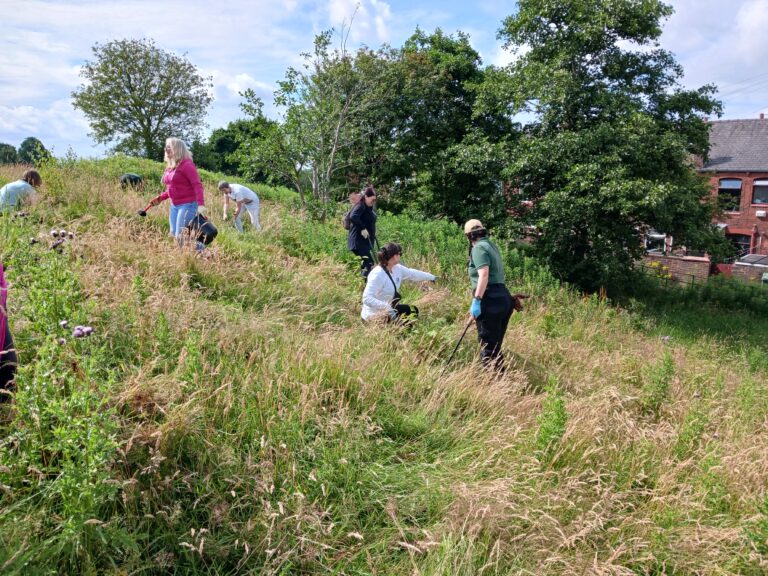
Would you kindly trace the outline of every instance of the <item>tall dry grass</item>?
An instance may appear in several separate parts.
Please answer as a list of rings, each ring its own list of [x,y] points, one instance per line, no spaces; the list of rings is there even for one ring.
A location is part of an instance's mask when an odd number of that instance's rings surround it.
[[[360,290],[353,266],[323,248],[337,232],[306,222],[291,206],[264,202],[262,234],[239,235],[222,223],[209,260],[173,245],[161,208],[144,220],[134,215],[146,200],[77,165],[63,169],[48,167],[52,191],[22,224],[1,254],[29,264],[10,278],[19,284],[36,272],[32,259],[22,259],[22,235],[63,225],[78,235],[60,260],[76,277],[83,296],[80,308],[92,322],[111,373],[108,400],[118,435],[109,480],[118,488],[87,524],[68,524],[33,471],[3,476],[5,513],[0,512],[0,564],[6,572],[156,573],[523,574],[761,574],[767,562],[746,531],[762,517],[758,508],[766,483],[765,374],[731,353],[727,343],[705,336],[684,343],[650,333],[647,318],[527,277],[509,276],[535,293],[523,314],[513,316],[505,346],[510,368],[504,376],[482,372],[475,358],[477,345],[470,333],[444,377],[440,372],[463,327],[467,291],[464,277],[449,277],[432,293],[410,288],[407,294],[423,308],[419,325],[409,332],[359,321]],[[35,323],[21,320],[32,296],[14,291],[12,304],[19,341],[31,350],[48,337]],[[413,262],[426,269],[459,270],[465,253],[434,258],[413,248]],[[296,230],[309,235],[315,226],[318,236],[306,254],[295,247]],[[19,420],[5,427],[5,434],[29,425]],[[24,458],[6,446],[5,458]]]

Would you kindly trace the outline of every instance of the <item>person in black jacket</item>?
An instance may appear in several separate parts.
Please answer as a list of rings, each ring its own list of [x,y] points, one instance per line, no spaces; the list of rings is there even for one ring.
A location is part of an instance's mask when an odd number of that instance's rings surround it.
[[[361,258],[361,274],[363,278],[367,278],[368,274],[373,267],[373,253],[376,240],[376,214],[373,209],[376,198],[376,191],[369,185],[362,194],[358,202],[352,210],[349,217],[351,224],[347,241],[348,248],[356,255]]]

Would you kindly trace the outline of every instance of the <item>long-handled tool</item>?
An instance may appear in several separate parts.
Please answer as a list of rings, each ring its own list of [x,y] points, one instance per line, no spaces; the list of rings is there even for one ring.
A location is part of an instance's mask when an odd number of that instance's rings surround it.
[[[440,379],[443,376],[448,366],[453,358],[465,336],[470,326],[476,318],[470,315],[470,317],[461,335],[461,336],[451,354],[446,362],[444,367],[440,374]]]

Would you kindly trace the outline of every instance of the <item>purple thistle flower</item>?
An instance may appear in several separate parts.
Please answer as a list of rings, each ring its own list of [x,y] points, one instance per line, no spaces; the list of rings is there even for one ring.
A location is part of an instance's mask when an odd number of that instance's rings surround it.
[[[63,320],[59,322],[59,326],[63,328],[66,328],[68,325],[68,320]]]
[[[51,236],[55,238],[58,237],[59,234],[57,230],[53,229],[50,232]]]

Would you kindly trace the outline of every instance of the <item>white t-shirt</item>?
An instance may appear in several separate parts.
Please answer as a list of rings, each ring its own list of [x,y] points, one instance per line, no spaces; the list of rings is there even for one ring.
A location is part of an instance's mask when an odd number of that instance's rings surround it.
[[[434,275],[419,270],[407,268],[401,264],[396,264],[390,273],[392,282],[382,267],[377,265],[368,275],[366,286],[363,293],[361,317],[365,320],[392,309],[391,303],[395,293],[394,283],[398,290],[403,280],[420,281],[431,281],[437,279]]]
[[[258,206],[259,202],[259,199],[255,192],[242,185],[232,183],[230,186],[229,198],[236,202],[244,202],[246,206],[252,207],[254,203]]]
[[[0,210],[4,210],[18,207],[29,200],[33,200],[36,195],[36,189],[24,180],[17,180],[6,185],[0,188]]]

